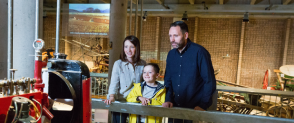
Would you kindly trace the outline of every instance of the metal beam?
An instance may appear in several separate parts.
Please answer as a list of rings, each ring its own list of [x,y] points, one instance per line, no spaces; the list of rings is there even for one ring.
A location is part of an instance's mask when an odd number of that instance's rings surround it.
[[[11,77],[10,69],[12,69],[13,62],[12,59],[12,54],[13,52],[12,47],[13,43],[12,45],[13,41],[13,0],[8,0],[8,22],[7,20],[8,26],[8,31],[7,46],[7,79],[10,79]],[[3,24],[6,22],[2,22]]]
[[[250,5],[254,5],[256,1],[257,0],[251,0]]]
[[[294,12],[294,5],[286,5],[288,6],[282,5],[273,5],[272,9],[269,11],[264,9],[269,6],[267,5],[257,5],[253,6],[249,5],[240,5],[224,4],[226,5],[210,4],[206,6],[209,6],[209,10],[203,10],[203,5],[199,4],[190,5],[184,4],[169,4],[169,8],[171,9],[165,9],[162,5],[156,4],[144,4],[144,11],[148,11],[148,12],[152,11],[163,12],[181,12],[181,13],[185,11],[191,12],[195,13],[196,12],[201,12],[212,13],[210,12],[219,13],[223,12],[228,13],[226,12],[235,13],[242,13],[246,12],[255,13],[276,13],[274,14],[282,13],[289,14],[289,13],[293,14]]]
[[[246,107],[259,110],[260,111],[265,111],[266,113],[266,109],[262,107],[252,105],[244,103],[233,101],[232,101],[225,99],[218,99],[218,102],[225,104],[233,104],[237,106],[244,107]]]
[[[131,35],[132,29],[132,11],[130,11],[129,16],[129,35]],[[134,10],[132,8],[132,1],[134,0],[129,0],[131,1],[130,6],[130,10]]]
[[[189,0],[190,4],[192,4],[193,5],[195,1],[196,0]]]
[[[92,73],[91,71],[90,76],[93,77],[106,78],[108,78],[108,74],[106,73]]]
[[[192,120],[211,122],[218,123],[271,123],[275,123],[279,122],[288,123],[293,123],[293,119],[280,118],[268,117],[251,115],[232,113],[221,112],[209,111],[197,111],[192,109],[173,107],[175,108],[164,108],[161,106],[143,106],[139,103],[120,102],[116,101],[114,102],[110,105],[106,105],[102,99],[92,99],[92,109],[107,109],[110,111],[126,113],[134,114],[145,115],[160,117],[165,117],[181,119]]]
[[[219,0],[219,4],[222,5],[223,5],[224,1],[225,0]]]
[[[189,17],[193,17],[206,18],[238,18],[243,19],[244,15],[243,14],[245,13],[235,14],[231,14],[231,15],[228,13],[217,14],[213,13],[204,14],[202,13],[197,13],[193,14],[189,14]],[[249,19],[285,19],[290,18],[294,19],[294,15],[269,15],[258,14],[254,15],[250,15]],[[148,12],[148,16],[152,17],[156,16],[165,17],[175,17],[182,18],[182,13],[177,14],[167,13]]]
[[[262,95],[269,95],[276,96],[289,97],[293,97],[293,92],[287,91],[281,91],[269,90],[261,89],[247,88],[237,87],[225,86],[221,86],[217,85],[217,91],[233,92],[244,93],[252,93]]]
[[[134,0],[136,1],[136,6],[135,19],[135,25],[134,30],[134,34],[137,38],[137,29],[138,25],[137,27],[138,23],[137,24],[138,20],[138,0]]]
[[[283,5],[288,5],[291,1],[292,0],[283,0]]]
[[[273,16],[280,14],[282,14],[285,16],[294,16],[292,15],[284,15],[287,14],[294,14],[294,5],[290,4],[291,5],[273,5],[273,6],[270,11],[264,9],[269,6],[267,5],[253,5],[255,6],[247,5],[243,5],[237,4],[239,5],[229,4],[220,5],[216,4],[210,4],[206,5],[209,6],[209,10],[203,10],[203,5],[199,4],[189,5],[191,4],[170,4],[167,6],[171,9],[166,9],[166,8],[159,4],[145,4],[144,6],[144,10],[142,11],[146,11],[151,12],[150,15],[152,16],[152,10],[157,15],[169,16],[173,14],[181,14],[181,18],[183,11],[187,11],[189,15],[189,17],[192,17],[190,13],[196,14],[194,13],[196,12],[203,13],[209,15],[217,13],[226,13],[221,15],[229,15],[229,13],[242,13],[242,15],[246,12],[253,13],[257,13],[262,15],[266,14],[270,14]],[[56,4],[51,6],[55,8],[44,7],[44,9],[48,12],[52,11],[56,11]],[[44,6],[49,6],[52,4],[44,4]],[[139,7],[137,11],[141,11],[141,7]],[[135,8],[132,10],[135,11]],[[164,12],[168,12],[169,13],[164,13]],[[63,9],[61,10],[65,10],[67,9]],[[140,6],[140,5],[141,4],[137,5]],[[129,8],[128,11],[130,10]]]

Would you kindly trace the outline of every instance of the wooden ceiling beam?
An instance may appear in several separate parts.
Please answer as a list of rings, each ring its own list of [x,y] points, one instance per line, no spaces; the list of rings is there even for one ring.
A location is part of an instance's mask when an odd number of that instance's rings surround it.
[[[110,3],[112,1],[110,0],[100,0],[105,3]]]
[[[160,4],[162,4],[162,0],[155,0]]]
[[[283,0],[283,5],[288,5],[291,1],[292,0]]]
[[[222,5],[224,4],[224,0],[219,0],[219,4]]]
[[[189,0],[190,4],[194,4],[195,0]]]
[[[132,0],[132,1],[133,4],[136,4],[136,0]],[[130,1],[131,1],[131,0],[128,0]]]
[[[251,0],[250,5],[254,5],[256,1],[257,0]]]
[[[138,3],[136,1],[138,0],[132,0],[132,3],[134,4]]]

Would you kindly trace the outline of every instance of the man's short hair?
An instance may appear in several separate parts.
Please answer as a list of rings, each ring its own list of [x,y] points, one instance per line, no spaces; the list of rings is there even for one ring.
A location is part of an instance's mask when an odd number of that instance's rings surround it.
[[[185,32],[188,32],[188,27],[186,23],[182,21],[177,21],[173,23],[169,26],[171,27],[169,28],[179,26],[181,30],[181,31],[184,35]]]
[[[148,66],[152,66],[156,73],[159,73],[160,69],[158,65],[154,63],[149,63],[144,66],[144,67]]]

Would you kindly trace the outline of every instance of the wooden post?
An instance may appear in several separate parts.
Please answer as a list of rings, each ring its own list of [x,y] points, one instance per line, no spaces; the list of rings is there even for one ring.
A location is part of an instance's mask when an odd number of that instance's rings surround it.
[[[244,41],[245,29],[246,23],[244,22],[242,22],[241,34],[240,39],[240,43],[239,58],[237,72],[237,80],[236,84],[240,84],[241,69],[242,59],[243,49]]]
[[[291,19],[287,19],[286,31],[285,40],[284,52],[283,57],[283,64],[281,65],[286,65],[287,57],[288,45],[290,32],[291,24]]]
[[[157,17],[156,26],[156,42],[155,40],[156,45],[155,49],[156,55],[156,60],[160,60],[160,54],[161,40],[160,39],[161,35],[160,31],[161,25],[161,17]]]
[[[199,17],[195,17],[195,23],[194,36],[194,43],[198,42],[197,41],[198,29]]]

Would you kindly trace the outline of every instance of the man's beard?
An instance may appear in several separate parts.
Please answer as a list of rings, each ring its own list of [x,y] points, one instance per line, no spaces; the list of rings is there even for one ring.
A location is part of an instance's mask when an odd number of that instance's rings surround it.
[[[176,47],[174,48],[180,49],[184,48],[185,44],[185,41],[184,36],[180,41],[179,43],[173,42],[170,44],[176,44]]]

